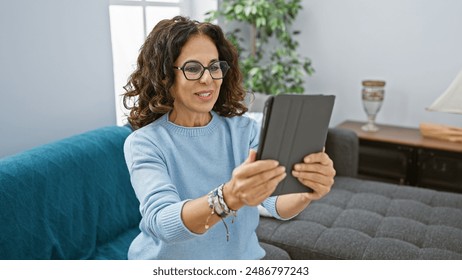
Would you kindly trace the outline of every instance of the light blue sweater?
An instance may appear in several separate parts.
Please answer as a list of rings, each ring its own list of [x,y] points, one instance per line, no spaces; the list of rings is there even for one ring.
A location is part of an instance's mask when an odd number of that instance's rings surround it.
[[[181,210],[186,201],[203,196],[221,184],[230,180],[233,169],[241,164],[247,157],[250,149],[257,149],[259,137],[259,127],[255,121],[247,117],[224,118],[212,111],[212,120],[207,126],[190,128],[176,125],[168,120],[168,113],[154,122],[133,132],[126,140],[124,149],[126,161],[131,177],[132,185],[139,200],[142,219],[140,223],[141,232],[131,244],[128,255],[128,259],[260,259],[266,254],[259,245],[255,231],[259,220],[258,207],[244,207],[239,210],[233,224],[231,216],[225,219],[229,229],[230,239],[226,241],[226,230],[222,221],[216,224],[204,234],[196,234],[187,229],[181,218]],[[280,218],[275,209],[276,197],[270,197],[262,204],[275,218]]]

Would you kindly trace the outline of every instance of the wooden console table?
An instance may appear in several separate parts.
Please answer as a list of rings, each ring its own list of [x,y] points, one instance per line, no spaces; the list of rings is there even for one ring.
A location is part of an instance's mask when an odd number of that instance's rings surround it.
[[[336,127],[352,130],[357,134],[360,142],[358,172],[360,177],[387,182],[417,186],[455,192],[462,192],[462,143],[458,143],[423,137],[418,129],[386,125],[378,125],[380,129],[378,132],[365,132],[360,129],[364,122],[346,121]]]

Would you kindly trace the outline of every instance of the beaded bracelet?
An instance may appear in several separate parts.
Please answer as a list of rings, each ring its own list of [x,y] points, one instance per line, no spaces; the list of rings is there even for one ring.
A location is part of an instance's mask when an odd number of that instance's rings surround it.
[[[222,184],[216,189],[220,206],[222,206],[225,214],[227,215],[225,216],[232,215],[235,217],[237,216],[237,212],[234,210],[230,209],[224,200],[223,192],[224,184]],[[233,220],[234,222],[234,219]]]
[[[223,219],[232,214],[233,218],[232,223],[234,223],[234,217],[237,217],[237,211],[230,209],[224,200],[223,194],[223,190],[224,184],[222,184],[210,192],[209,192],[208,196],[208,200],[209,208],[211,209],[211,213],[209,217],[208,217],[206,221],[205,228],[207,230],[210,228],[208,223],[211,216],[215,214],[219,216],[223,223],[226,229],[227,241],[229,241],[229,230],[227,224]]]

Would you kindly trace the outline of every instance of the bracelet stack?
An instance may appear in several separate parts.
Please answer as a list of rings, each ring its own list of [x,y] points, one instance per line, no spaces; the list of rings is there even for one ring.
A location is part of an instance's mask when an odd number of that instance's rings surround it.
[[[223,194],[223,190],[224,184],[221,184],[220,186],[213,190],[208,194],[208,200],[209,206],[214,212],[215,213],[222,218],[226,218],[227,216],[232,215],[236,218],[236,211],[230,209],[224,200]]]
[[[237,211],[230,209],[226,203],[223,196],[223,190],[224,184],[221,184],[220,186],[213,190],[208,194],[208,203],[211,210],[211,213],[206,222],[205,227],[208,231],[209,227],[208,222],[211,216],[215,214],[220,217],[222,221],[225,226],[227,234],[227,241],[229,241],[229,232],[228,227],[224,219],[230,215],[234,216],[233,217],[232,224],[234,221],[234,217],[237,217]]]

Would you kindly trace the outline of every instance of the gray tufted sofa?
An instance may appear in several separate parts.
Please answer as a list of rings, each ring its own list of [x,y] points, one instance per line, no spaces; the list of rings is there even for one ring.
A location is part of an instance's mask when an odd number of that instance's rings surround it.
[[[326,150],[334,161],[337,172],[335,183],[330,193],[322,199],[311,204],[306,210],[290,221],[279,221],[270,217],[262,217],[257,233],[261,241],[273,246],[266,250],[271,254],[267,258],[286,259],[457,259],[462,259],[462,194],[440,192],[427,189],[356,179],[358,155],[358,140],[354,132],[338,129],[330,129],[326,145]]]

